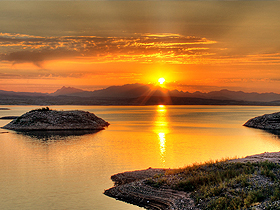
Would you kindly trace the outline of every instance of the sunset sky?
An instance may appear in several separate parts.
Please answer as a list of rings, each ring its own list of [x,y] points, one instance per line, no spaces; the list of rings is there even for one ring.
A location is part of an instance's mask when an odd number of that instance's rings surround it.
[[[197,91],[207,92],[220,89],[239,90],[247,92],[273,92],[280,93],[280,2],[273,1],[127,1],[26,1],[0,1],[0,90],[43,92],[52,92],[63,86],[69,86],[86,90],[92,90],[104,88],[113,85],[119,85],[135,83],[157,83],[159,77],[165,78],[165,84],[167,88],[192,92]]]

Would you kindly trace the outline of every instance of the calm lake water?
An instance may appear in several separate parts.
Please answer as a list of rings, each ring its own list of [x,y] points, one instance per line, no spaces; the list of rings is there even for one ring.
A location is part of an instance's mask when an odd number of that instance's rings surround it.
[[[113,106],[51,106],[50,108],[60,110],[71,110],[76,109],[90,111],[112,124],[106,129],[96,133],[74,133],[68,132],[60,133],[54,132],[22,133],[0,129],[0,201],[1,209],[10,210],[54,210],[132,210],[141,208],[112,199],[103,195],[103,191],[113,185],[110,179],[111,175],[124,171],[145,169],[149,167],[158,168],[176,168],[185,166],[195,162],[220,159],[226,157],[241,157],[258,153],[280,151],[280,140],[278,136],[261,130],[249,128],[242,126],[248,119],[260,115],[279,111],[279,107],[212,106],[139,106],[135,107]],[[0,110],[0,116],[18,116],[32,109],[39,108],[34,106],[5,106],[11,110]],[[0,128],[10,121],[0,120]]]

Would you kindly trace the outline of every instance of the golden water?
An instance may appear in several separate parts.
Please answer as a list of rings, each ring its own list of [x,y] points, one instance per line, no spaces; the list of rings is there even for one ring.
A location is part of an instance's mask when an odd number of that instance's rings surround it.
[[[107,129],[96,133],[70,132],[51,132],[21,133],[0,129],[0,198],[1,208],[7,210],[12,209],[30,210],[37,209],[45,210],[56,209],[82,209],[107,210],[112,209],[123,210],[140,209],[138,207],[115,200],[103,195],[103,191],[113,185],[110,179],[110,175],[124,171],[144,169],[149,167],[158,168],[171,168],[182,167],[191,163],[237,156],[240,157],[265,152],[280,151],[280,141],[278,136],[265,131],[248,128],[241,125],[249,119],[259,115],[278,111],[278,107],[209,106],[140,106],[134,107],[112,106],[52,106],[51,108],[61,110],[78,109],[90,111],[112,123]],[[0,116],[9,116],[20,115],[30,110],[39,107],[29,106],[6,106],[12,110],[0,110]],[[0,126],[4,125],[10,121],[0,119]]]

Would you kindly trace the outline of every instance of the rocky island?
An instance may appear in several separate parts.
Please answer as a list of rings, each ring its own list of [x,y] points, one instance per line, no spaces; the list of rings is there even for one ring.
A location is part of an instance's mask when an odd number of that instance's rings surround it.
[[[20,131],[27,131],[50,130],[101,130],[105,127],[109,125],[109,123],[93,114],[89,112],[77,110],[69,111],[62,111],[52,110],[47,107],[39,109],[32,110],[15,119],[3,127],[1,128]]]
[[[111,197],[149,209],[166,210],[191,210],[213,209],[217,210],[232,209],[248,209],[252,210],[269,209],[280,209],[280,152],[273,153],[265,153],[244,158],[218,161],[210,161],[203,164],[195,164],[186,168],[176,169],[151,169],[120,173],[112,176],[111,178],[114,182],[115,186],[105,191],[104,194]]]
[[[280,130],[280,112],[276,112],[276,113],[269,114],[265,114],[261,116],[256,117],[249,120],[244,124],[244,126],[249,127],[262,129],[269,130]]]

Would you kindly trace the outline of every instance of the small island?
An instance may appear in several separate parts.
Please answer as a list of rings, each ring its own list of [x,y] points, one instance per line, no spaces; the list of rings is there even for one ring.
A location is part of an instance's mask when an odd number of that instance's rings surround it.
[[[8,108],[1,108],[0,106],[0,110],[11,110]]]
[[[105,191],[104,194],[111,197],[149,209],[166,210],[194,210],[211,209],[215,210],[234,209],[248,209],[253,210],[268,209],[279,209],[280,203],[280,151],[273,153],[265,153],[257,155],[248,156],[244,158],[218,161],[210,161],[203,164],[195,164],[186,168],[174,169],[154,169],[150,168],[146,170],[135,171],[120,173],[112,176],[111,178],[114,182],[115,186]]]
[[[62,111],[52,110],[47,107],[44,108],[32,110],[15,119],[3,127],[1,128],[12,130],[22,131],[57,130],[101,130],[110,125],[109,123],[93,114],[89,112],[77,110],[67,111]]]

